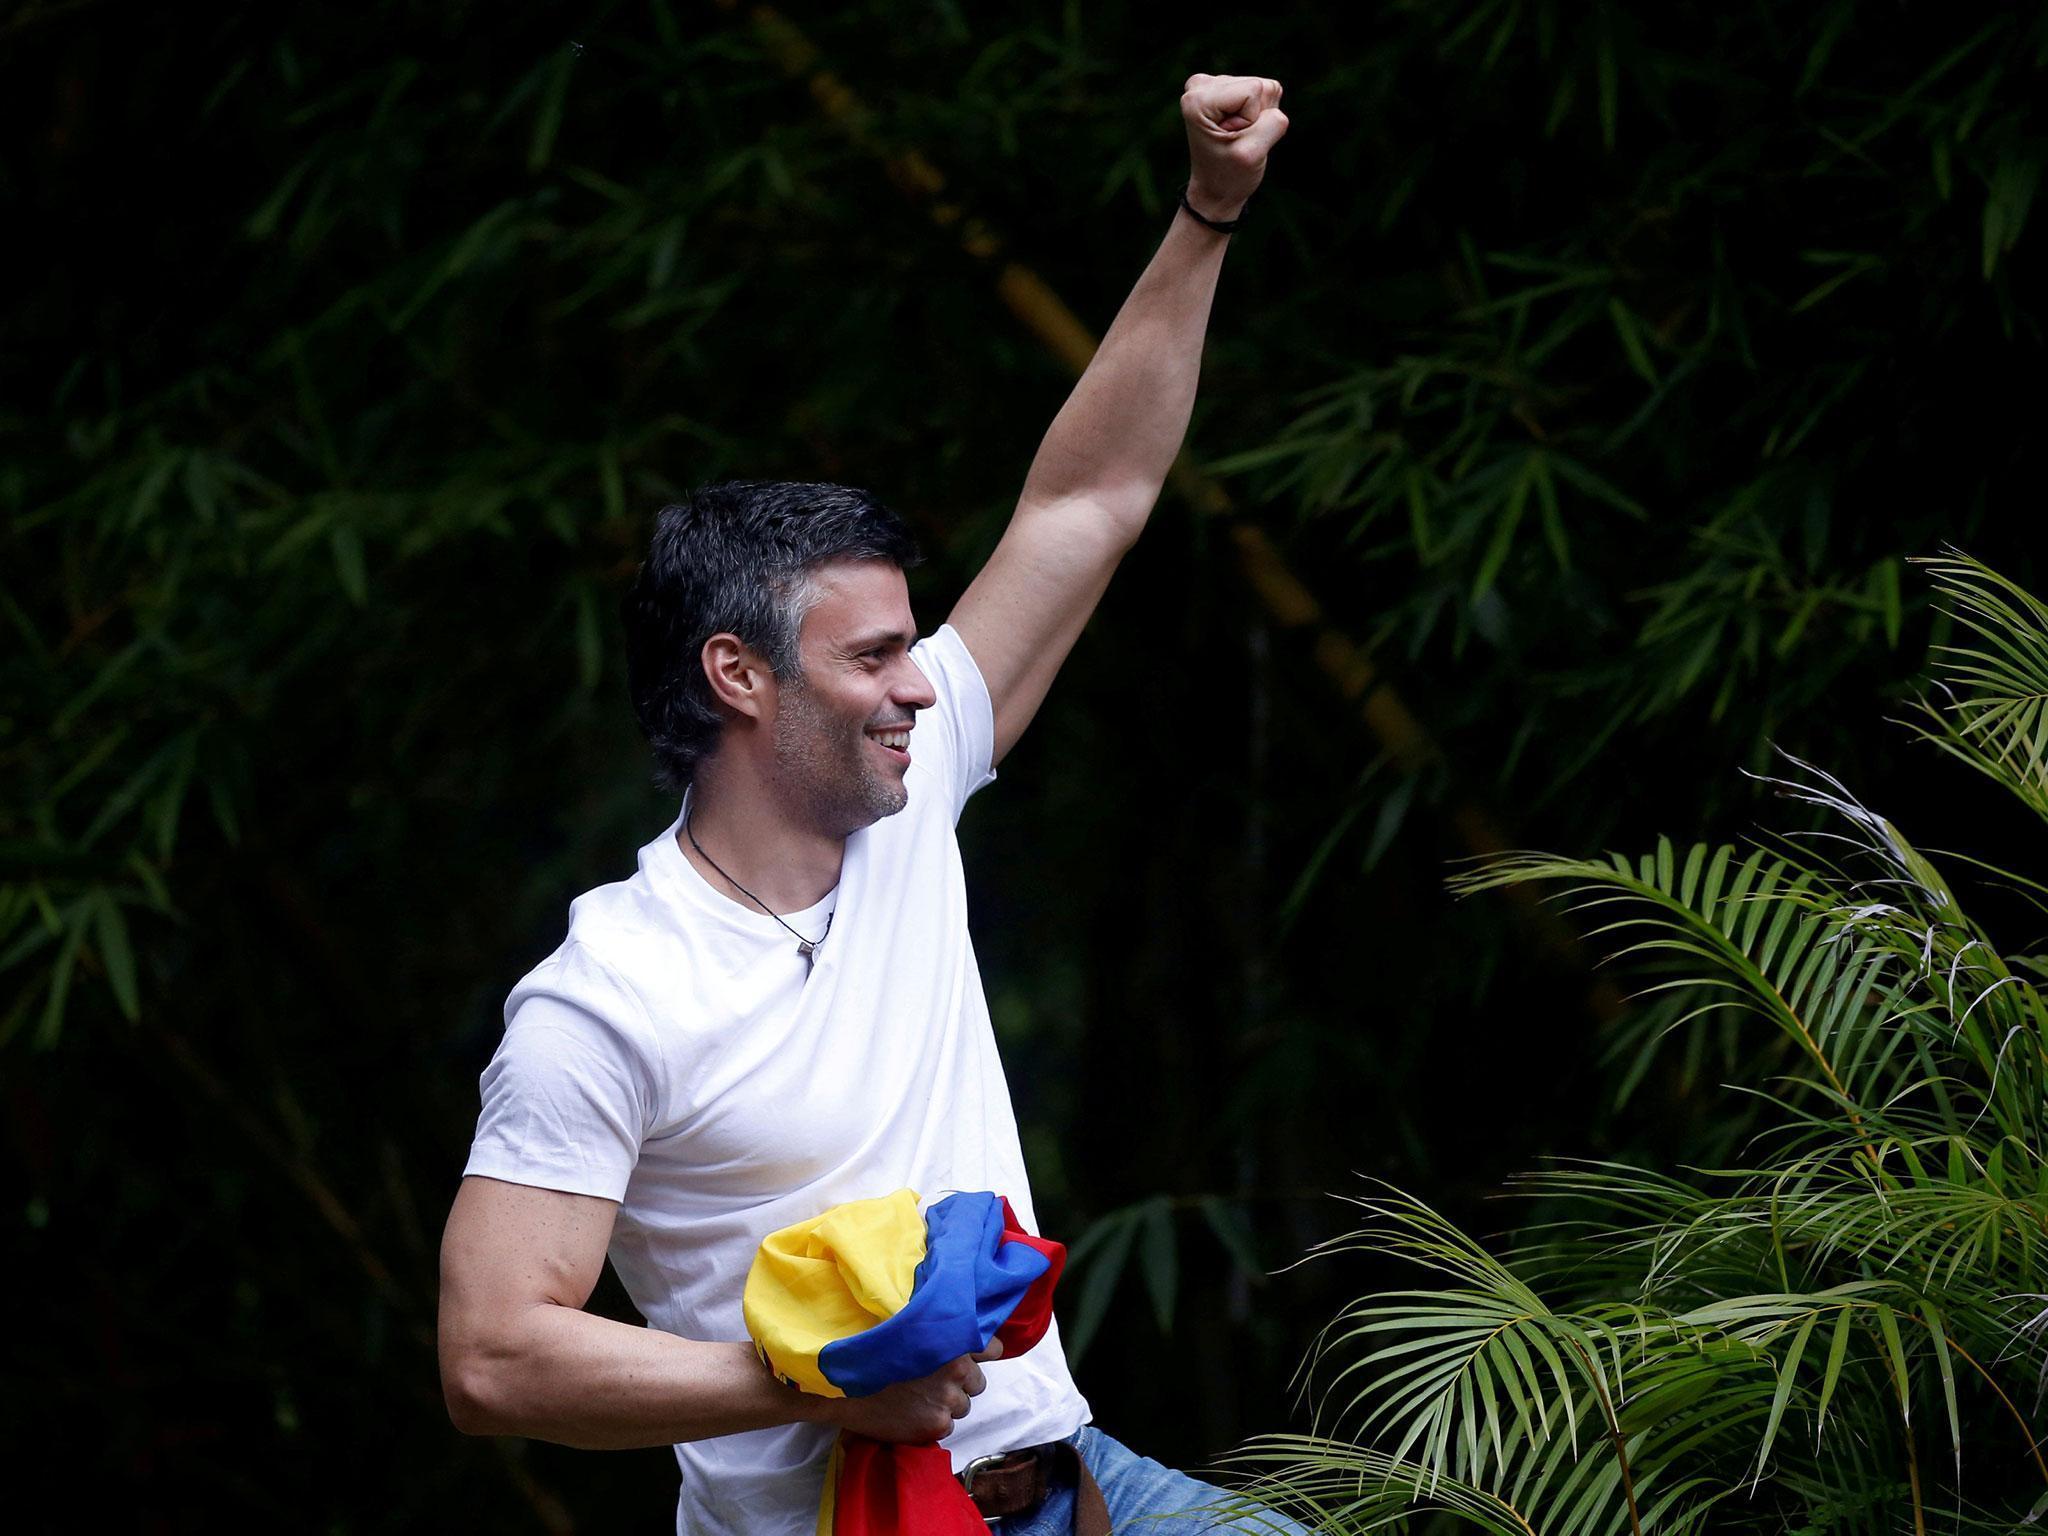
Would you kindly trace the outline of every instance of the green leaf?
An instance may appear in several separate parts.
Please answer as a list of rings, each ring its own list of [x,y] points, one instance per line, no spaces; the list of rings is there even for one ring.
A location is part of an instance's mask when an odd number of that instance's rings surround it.
[[[1794,96],[1803,98],[1819,79],[1843,33],[1847,30],[1856,10],[1853,0],[1838,0],[1827,13],[1808,52]]]
[[[333,518],[333,508],[316,505],[314,509],[298,520],[266,550],[257,563],[258,571],[267,571],[281,566],[327,529]]]
[[[1930,1332],[1937,1369],[1942,1388],[1953,1454],[1960,1464],[1962,1436],[1953,1364],[1943,1316],[1930,1301],[1924,1299],[1919,1302],[1919,1311]]]
[[[1795,1383],[1799,1363],[1819,1316],[1818,1312],[1807,1315],[1794,1334],[1778,1373],[1768,1417],[1761,1440],[1754,1472],[1760,1475],[1775,1441],[1778,1427]]]
[[[1535,455],[1532,470],[1544,535],[1558,569],[1563,573],[1571,570],[1569,542],[1561,517],[1555,480],[1551,472],[1548,453]]]
[[[1982,249],[1982,275],[1987,280],[1991,279],[1999,259],[2013,249],[2026,222],[2041,173],[2041,161],[2037,156],[2008,154],[2000,159],[1991,176],[1983,216]]]
[[[1577,72],[1568,69],[1560,73],[1544,123],[1543,134],[1546,139],[1553,138],[1569,115],[1575,102],[1578,85]]]
[[[538,172],[545,168],[551,158],[561,124],[574,55],[572,49],[564,47],[550,68],[544,84],[525,163],[529,172]]]
[[[140,1019],[140,1002],[135,963],[125,919],[111,892],[102,889],[93,896],[98,954],[122,1013],[131,1023]]]
[[[160,503],[163,490],[185,456],[174,450],[159,453],[139,483],[131,503],[128,518],[128,528],[134,529],[153,517]]]
[[[235,805],[228,785],[220,776],[214,775],[207,779],[207,790],[209,803],[221,832],[230,845],[238,845],[240,841],[239,823]]]
[[[1431,521],[1431,509],[1426,473],[1419,467],[1411,467],[1404,477],[1404,493],[1418,561],[1426,566],[1435,558],[1435,544]]]
[[[1129,1212],[1116,1212],[1102,1219],[1099,1245],[1087,1245],[1088,1233],[1070,1256],[1070,1267],[1085,1257],[1087,1267],[1070,1327],[1064,1331],[1069,1361],[1077,1366],[1104,1319],[1117,1284],[1121,1277],[1136,1234],[1136,1224]]]
[[[246,234],[253,240],[261,241],[270,239],[278,230],[284,210],[301,183],[313,168],[315,161],[313,156],[307,156],[296,163],[280,180],[267,198],[250,216],[244,226]]]
[[[214,465],[212,455],[198,450],[186,455],[182,483],[187,502],[203,525],[211,525],[218,520],[223,483]]]
[[[89,777],[119,749],[132,733],[132,727],[124,722],[110,730],[86,752],[77,757],[60,777],[41,796],[45,806],[55,807],[70,790]],[[53,735],[62,733],[53,729]]]
[[[1638,520],[1648,520],[1649,513],[1645,507],[1596,474],[1568,456],[1553,452],[1546,455],[1546,464],[1561,478],[1582,492]]]
[[[1911,1400],[1909,1367],[1893,1309],[1880,1302],[1875,1309],[1880,1334],[1892,1365],[1894,1386],[1898,1397],[1902,1421],[1909,1424],[1911,1416]]]
[[[1256,1281],[1264,1281],[1265,1275],[1250,1228],[1250,1224],[1240,1207],[1219,1197],[1205,1197],[1198,1203],[1198,1208],[1211,1230],[1242,1273]]]
[[[329,530],[329,538],[338,578],[347,598],[358,607],[366,607],[368,597],[363,545],[360,536],[354,528],[336,522]]]
[[[1609,298],[1607,306],[1608,312],[1630,367],[1654,387],[1658,382],[1658,375],[1647,350],[1635,316],[1618,298]]]
[[[1162,1196],[1143,1206],[1143,1236],[1139,1251],[1143,1272],[1157,1325],[1162,1333],[1170,1333],[1173,1325],[1179,1270],[1176,1231],[1170,1202]]]
[[[1817,254],[1821,259],[1841,263],[1840,270],[1805,293],[1790,306],[1790,312],[1795,314],[1804,312],[1814,307],[1851,280],[1867,273],[1882,271],[1884,264],[1881,258],[1868,254],[1810,253],[1809,260]]]
[[[145,820],[153,835],[157,860],[167,865],[172,858],[186,794],[198,760],[199,728],[195,727],[176,738],[173,752],[145,813]]]
[[[1360,865],[1362,870],[1369,871],[1375,868],[1399,833],[1415,795],[1419,779],[1411,774],[1396,782],[1381,804]]]
[[[83,899],[70,906],[65,915],[65,935],[52,967],[42,1015],[33,1042],[38,1049],[47,1049],[55,1044],[61,1033],[66,1011],[71,980],[91,916],[89,903]]]
[[[1528,464],[1534,457],[1533,452],[1524,462],[1521,472],[1516,476],[1496,523],[1494,533],[1474,579],[1471,600],[1476,605],[1490,591],[1512,548],[1514,535],[1524,512],[1531,487],[1531,477]]]

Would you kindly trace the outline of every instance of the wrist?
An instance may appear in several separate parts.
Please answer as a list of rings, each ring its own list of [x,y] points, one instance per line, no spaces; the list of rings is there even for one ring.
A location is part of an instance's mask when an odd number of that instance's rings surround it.
[[[825,1411],[830,1400],[789,1387],[790,1398],[786,1402],[786,1422],[811,1424],[820,1423],[836,1427]]]
[[[1248,203],[1248,194],[1230,194],[1206,187],[1199,180],[1190,180],[1186,188],[1186,198],[1196,212],[1208,219],[1219,222],[1228,222],[1238,218]]]
[[[787,1395],[784,1400],[787,1422],[825,1425],[831,1428],[841,1427],[838,1412],[843,1406],[844,1400],[824,1397],[778,1381],[778,1389]]]
[[[831,1422],[827,1410],[835,1405],[836,1401],[808,1392],[776,1375],[752,1346],[740,1346],[745,1348],[753,1368],[765,1380],[768,1398],[779,1423]]]

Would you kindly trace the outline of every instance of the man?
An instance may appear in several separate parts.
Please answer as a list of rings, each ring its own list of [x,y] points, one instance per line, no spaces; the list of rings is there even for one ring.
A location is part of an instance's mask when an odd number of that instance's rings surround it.
[[[1189,423],[1208,313],[1228,234],[1287,126],[1275,80],[1193,75],[1182,99],[1192,174],[1172,226],[1041,444],[1006,535],[937,635],[918,641],[902,572],[917,556],[900,523],[866,494],[833,486],[740,483],[709,487],[664,512],[626,610],[634,707],[682,808],[630,878],[577,899],[566,940],[508,998],[506,1037],[484,1077],[484,1113],[444,1239],[440,1343],[444,1391],[458,1428],[591,1447],[674,1446],[683,1478],[678,1530],[722,1536],[796,1536],[813,1528],[826,1458],[836,1429],[904,1443],[944,1439],[957,1471],[975,1463],[981,1509],[1013,1531],[1063,1528],[1077,1502],[1050,1448],[1075,1446],[1117,1519],[1211,1503],[1216,1491],[1137,1457],[1091,1427],[1054,1332],[1015,1361],[963,1357],[928,1377],[850,1400],[809,1397],[774,1379],[744,1340],[740,1291],[760,1238],[840,1202],[892,1192],[994,1189],[1036,1230],[1014,1120],[968,938],[955,821],[1025,728],[1155,501]],[[650,1327],[637,1329],[583,1312],[607,1253]],[[1203,1524],[1161,1521],[1161,1536]]]

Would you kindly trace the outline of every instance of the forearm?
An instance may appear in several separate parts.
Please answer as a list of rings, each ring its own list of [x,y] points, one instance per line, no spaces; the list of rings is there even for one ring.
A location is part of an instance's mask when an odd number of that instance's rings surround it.
[[[523,1436],[588,1449],[619,1449],[659,1446],[817,1418],[824,1402],[774,1380],[748,1344],[693,1342],[655,1329],[632,1326],[558,1304],[534,1304],[488,1339],[457,1341],[444,1366],[444,1382],[456,1426],[468,1433]]]
[[[1208,230],[1177,210],[1164,240],[1118,313],[1087,369],[1049,428],[1031,466],[1020,500],[1020,510],[1082,500],[1098,507],[1125,541],[1134,540],[1145,522],[1184,439],[1198,387],[1202,347],[1219,272],[1231,237]],[[1197,204],[1210,218],[1234,218],[1239,206]]]

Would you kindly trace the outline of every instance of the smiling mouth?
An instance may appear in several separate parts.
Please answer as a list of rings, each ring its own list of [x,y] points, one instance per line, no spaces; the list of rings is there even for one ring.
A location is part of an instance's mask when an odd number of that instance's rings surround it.
[[[910,729],[902,728],[866,732],[867,738],[879,747],[894,760],[904,763],[909,761],[909,749]]]

